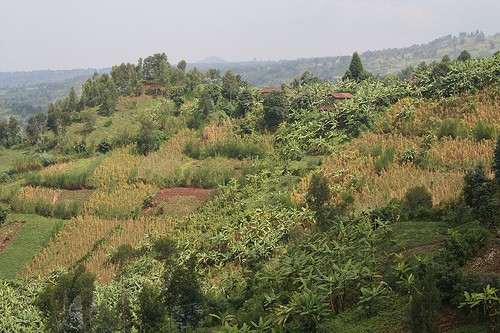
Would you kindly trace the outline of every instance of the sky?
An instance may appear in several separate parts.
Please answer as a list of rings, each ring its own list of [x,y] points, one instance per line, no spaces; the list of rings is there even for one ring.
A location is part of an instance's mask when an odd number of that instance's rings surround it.
[[[495,0],[264,0],[14,0],[0,0],[0,72],[53,69],[102,68],[126,62],[136,63],[138,59],[160,52],[166,52],[170,63],[174,64],[183,59],[192,64],[210,56],[217,56],[229,61],[293,59],[328,56],[350,55],[355,51],[377,50],[422,44],[446,35],[479,30],[490,36],[500,31],[500,1]]]

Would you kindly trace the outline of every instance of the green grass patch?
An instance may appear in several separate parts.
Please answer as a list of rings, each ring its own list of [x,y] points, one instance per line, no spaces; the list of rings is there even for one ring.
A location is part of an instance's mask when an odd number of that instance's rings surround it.
[[[0,278],[12,279],[32,260],[63,226],[67,221],[42,217],[37,215],[25,214],[9,214],[8,218],[8,222],[13,221],[24,221],[26,222],[22,228],[0,255]]]
[[[233,136],[231,136],[223,140],[214,143],[206,144],[201,143],[199,140],[191,140],[187,142],[184,149],[184,153],[188,156],[195,159],[205,159],[209,157],[215,157],[219,156],[234,159],[240,159],[258,157],[262,157],[266,155],[269,149],[264,142],[260,142],[257,138],[240,138]]]
[[[6,170],[10,167],[12,167],[12,163],[17,160],[21,160],[27,156],[25,151],[23,151],[15,149],[8,149],[0,148],[0,172],[4,172]]]
[[[200,161],[194,160],[188,162],[176,169],[168,176],[158,182],[164,187],[177,186],[189,187],[212,188],[225,184],[232,178],[238,178],[242,173],[238,171],[246,161],[232,160],[220,157],[215,158],[209,158]]]
[[[406,221],[404,222],[400,222],[395,225],[394,230],[393,239],[397,246],[408,249],[435,243],[443,241],[446,237],[449,227],[445,222],[422,221]]]
[[[408,318],[407,309],[402,298],[390,292],[390,296],[383,300],[379,300],[376,304],[376,314],[368,317],[364,312],[358,309],[354,309],[348,310],[336,316],[334,320],[329,323],[327,331],[330,332],[357,333],[398,333],[407,331],[405,322]]]
[[[61,172],[48,173],[44,175],[37,173],[29,174],[26,178],[26,184],[34,187],[39,186],[72,190],[91,188],[89,181],[95,168],[100,164],[104,156],[99,156],[95,158],[76,160],[67,171]]]
[[[450,331],[447,332],[449,333],[471,333],[484,332],[488,332],[488,327],[487,323],[477,323],[475,324],[469,324],[455,329]]]

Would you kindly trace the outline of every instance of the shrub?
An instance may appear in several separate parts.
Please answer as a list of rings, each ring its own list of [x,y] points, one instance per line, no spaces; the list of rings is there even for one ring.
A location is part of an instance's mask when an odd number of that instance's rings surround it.
[[[489,235],[488,231],[482,228],[470,228],[465,234],[461,234],[457,232],[452,232],[449,239],[445,240],[444,245],[445,249],[451,254],[453,259],[461,266],[462,266],[470,259],[481,249],[485,247],[488,239]]]
[[[8,210],[6,208],[2,207],[0,207],[0,226],[2,226],[5,222],[8,214]]]
[[[312,210],[317,211],[325,204],[330,200],[331,196],[327,177],[324,176],[323,173],[314,173],[312,176],[308,191],[305,197],[306,201],[308,205]]]
[[[99,143],[97,147],[97,151],[104,154],[112,150],[112,148],[111,144],[108,140],[107,138],[103,138]]]
[[[87,151],[87,144],[85,140],[83,138],[81,141],[74,144],[72,148],[74,152],[78,153],[79,154],[85,154]]]
[[[401,207],[406,216],[410,219],[420,218],[428,215],[429,211],[432,207],[432,195],[425,187],[421,186],[411,187],[406,193],[402,201]]]
[[[400,220],[401,214],[401,207],[400,202],[396,199],[391,199],[386,205],[375,209],[370,212],[370,217],[372,221],[379,219],[385,221],[396,222]]]
[[[446,137],[448,136],[453,138],[457,138],[459,133],[460,125],[460,120],[455,118],[451,118],[453,119],[448,119],[443,122],[440,126],[437,134],[438,138]]]
[[[199,159],[201,156],[201,143],[197,140],[189,140],[186,144],[184,148],[183,153],[188,156],[195,159]]]
[[[495,125],[493,124],[486,123],[482,121],[479,121],[476,127],[473,131],[473,137],[476,141],[487,140],[493,139],[495,136]]]
[[[440,302],[440,297],[438,288],[436,286],[436,280],[434,274],[426,272],[425,276],[416,280],[415,287],[411,289],[410,318],[412,328],[412,332],[419,333],[432,333],[436,331],[437,310]]]
[[[378,158],[375,162],[375,171],[379,174],[383,171],[387,169],[390,164],[393,160],[395,151],[394,147],[390,146],[383,151],[382,155],[378,157]]]
[[[493,223],[497,217],[499,207],[499,203],[494,199],[494,188],[493,183],[486,175],[483,167],[480,163],[475,169],[465,175],[464,178],[463,195],[465,204],[469,206],[477,219],[484,223]]]

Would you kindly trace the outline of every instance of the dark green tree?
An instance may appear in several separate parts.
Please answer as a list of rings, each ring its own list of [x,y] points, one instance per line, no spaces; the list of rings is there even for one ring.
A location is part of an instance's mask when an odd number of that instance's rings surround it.
[[[368,73],[364,70],[359,54],[355,51],[352,56],[349,68],[346,72],[343,77],[345,79],[350,79],[354,80],[359,81],[366,79],[368,77]]]
[[[187,63],[186,62],[185,60],[182,60],[178,62],[177,68],[183,72],[185,72]]]
[[[68,95],[65,100],[65,105],[66,113],[67,111],[70,115],[76,113],[81,110],[79,110],[79,99],[74,88],[72,86]]]
[[[5,146],[7,146],[8,130],[8,125],[6,121],[0,121],[0,143]]]
[[[84,332],[84,323],[82,310],[82,305],[79,297],[76,297],[71,304],[68,309],[66,317],[64,320],[62,328],[62,332],[67,333],[80,333]],[[86,331],[89,332],[91,331]]]
[[[231,102],[235,99],[239,91],[239,82],[240,80],[238,76],[233,74],[232,70],[228,70],[224,75],[222,78],[222,88],[221,90],[222,96]]]
[[[176,108],[178,112],[180,108],[184,102],[184,98],[185,88],[184,86],[177,86],[172,88],[170,94],[170,98],[174,103],[176,107]]]
[[[0,206],[0,226],[2,226],[5,222],[7,218],[8,212],[9,211],[5,208]]]
[[[436,322],[437,316],[437,310],[440,304],[440,296],[438,288],[436,286],[436,279],[433,273],[429,271],[424,273],[425,275],[416,279],[415,285],[411,290],[410,314],[411,328],[413,333],[432,333],[437,332]]]
[[[45,113],[39,113],[29,118],[25,130],[27,138],[30,144],[34,144],[41,139],[41,135],[42,135],[46,128],[47,116]]]
[[[494,174],[494,179],[497,185],[500,186],[500,134],[497,139],[496,146],[494,152],[493,163],[492,167]]]
[[[282,121],[284,121],[288,116],[289,108],[289,104],[287,99],[285,95],[282,91],[272,91],[264,96],[263,104],[264,114],[264,119],[265,126],[269,129],[274,131]]]
[[[469,52],[465,50],[463,50],[460,54],[457,59],[459,61],[466,61],[471,59],[471,56]]]
[[[327,177],[325,177],[323,173],[314,173],[311,178],[310,184],[305,198],[307,204],[312,210],[317,211],[322,207],[330,201],[331,195]]]
[[[193,93],[196,89],[196,87],[202,83],[204,78],[204,74],[195,67],[187,73],[186,74],[186,87],[187,93]]]
[[[138,312],[138,316],[140,320],[140,332],[151,333],[161,332],[165,319],[165,307],[160,290],[149,283],[146,283],[139,294],[138,299],[140,308]]]
[[[164,137],[163,133],[158,129],[158,127],[152,119],[148,117],[144,117],[141,121],[141,128],[138,135],[137,140],[137,149],[140,154],[147,155],[153,152],[158,150],[162,141]]]
[[[6,127],[6,146],[10,147],[11,146],[20,143],[21,139],[20,132],[21,129],[17,118],[13,116],[10,116]]]
[[[401,207],[406,216],[410,219],[425,217],[431,209],[433,204],[432,199],[432,194],[423,186],[416,186],[408,189],[401,203]]]
[[[238,117],[244,117],[252,108],[254,104],[254,98],[252,93],[251,88],[244,88],[240,94],[238,100],[238,101],[235,112],[235,116]]]
[[[118,311],[111,306],[111,305],[107,303],[106,299],[104,299],[96,306],[96,312],[94,322],[93,324],[94,332],[105,333],[112,333],[118,331],[119,317]]]
[[[479,221],[487,224],[490,223],[494,223],[496,215],[498,215],[497,210],[499,206],[494,197],[494,189],[493,182],[487,177],[483,167],[480,163],[476,168],[464,176],[463,196],[465,204],[471,208],[474,215]]]
[[[450,59],[449,55],[444,55],[441,61],[443,63],[450,63],[451,61],[451,57]]]
[[[129,63],[122,63],[121,65],[112,67],[111,76],[116,86],[117,90],[120,94],[125,96],[130,95],[134,92],[136,86],[139,81],[139,76],[136,70],[135,66]]]
[[[165,286],[165,300],[167,308],[179,332],[184,332],[189,328],[195,328],[200,325],[204,317],[203,310],[203,299],[197,275],[192,265],[188,264],[188,267],[180,265],[176,266],[171,275],[167,280]]]
[[[94,283],[96,278],[95,274],[85,270],[84,266],[81,265],[76,268],[74,272],[70,272],[61,274],[54,283],[49,283],[40,293],[36,303],[45,318],[46,326],[53,332],[64,332],[64,328],[71,324],[71,327],[81,327],[81,330],[75,332],[91,332],[92,328]],[[79,322],[80,314],[84,324],[80,326]]]

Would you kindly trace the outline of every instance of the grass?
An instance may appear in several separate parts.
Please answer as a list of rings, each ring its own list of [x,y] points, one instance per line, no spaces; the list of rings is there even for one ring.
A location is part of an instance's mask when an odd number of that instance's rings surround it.
[[[409,249],[430,244],[433,244],[445,240],[449,227],[445,222],[422,221],[406,221],[397,223],[394,228],[393,240],[398,244],[401,244],[404,248]]]
[[[161,202],[156,205],[153,209],[152,214],[154,215],[160,213],[167,216],[172,217],[180,217],[188,215],[188,214],[196,211],[203,203],[199,199],[194,196],[173,196],[166,202]]]
[[[474,324],[469,324],[455,329],[450,331],[447,332],[449,333],[472,333],[483,332],[487,332],[487,327],[488,327],[487,323],[478,323]]]
[[[52,188],[68,189],[71,190],[82,189],[91,187],[89,180],[94,170],[103,159],[103,155],[96,158],[82,159],[72,162],[60,164],[52,165],[38,173],[32,173],[26,177],[26,183],[33,186],[42,186]]]
[[[24,151],[19,150],[15,149],[8,149],[0,148],[0,172],[4,172],[7,168],[12,167],[12,162],[17,160],[21,160],[22,158],[26,157],[26,152]]]
[[[385,299],[377,302],[378,309],[378,313],[372,316],[368,316],[358,309],[351,309],[344,312],[335,317],[333,321],[328,326],[328,332],[358,333],[397,333],[406,331],[405,322],[408,316],[404,300],[390,292],[390,296]],[[394,298],[389,301],[389,297]]]
[[[12,279],[43,249],[66,222],[65,220],[47,218],[36,215],[24,214],[10,214],[7,221],[26,221],[25,225],[0,255],[0,278]]]

